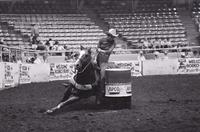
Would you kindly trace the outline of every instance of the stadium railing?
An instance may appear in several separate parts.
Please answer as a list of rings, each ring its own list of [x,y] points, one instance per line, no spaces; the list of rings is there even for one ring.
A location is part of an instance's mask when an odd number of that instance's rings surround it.
[[[34,56],[34,54],[38,54],[38,55],[42,56],[46,55],[48,59],[48,57],[56,56],[59,57],[66,57],[65,62],[66,61],[67,61],[66,59],[68,59],[72,61],[74,61],[73,56],[71,55],[75,55],[79,50],[77,47],[77,49],[60,51],[44,51],[25,49],[0,45],[0,62],[5,61],[5,60],[2,58],[6,56],[7,57],[6,61],[8,62],[13,62],[12,58],[15,57],[15,59],[23,59],[23,57],[26,58],[26,59]],[[171,53],[175,53],[179,55],[177,56],[181,56],[181,54],[187,52],[191,52],[191,53],[196,50],[197,54],[199,54],[200,56],[200,46],[185,46],[187,47],[171,48],[165,48],[147,49],[115,49],[113,52],[113,54],[137,54],[141,51],[143,51],[144,54],[153,53],[156,51],[161,54],[165,53],[166,52]],[[93,49],[95,53],[95,48],[93,48]],[[25,62],[27,61],[22,61]]]

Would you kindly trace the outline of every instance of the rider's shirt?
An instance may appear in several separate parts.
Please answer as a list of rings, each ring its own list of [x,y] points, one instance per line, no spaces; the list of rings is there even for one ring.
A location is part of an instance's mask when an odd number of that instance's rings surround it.
[[[104,38],[100,39],[100,40],[98,44],[98,48],[102,49],[103,50],[109,50],[114,44],[115,46],[115,43],[114,39],[108,38]]]

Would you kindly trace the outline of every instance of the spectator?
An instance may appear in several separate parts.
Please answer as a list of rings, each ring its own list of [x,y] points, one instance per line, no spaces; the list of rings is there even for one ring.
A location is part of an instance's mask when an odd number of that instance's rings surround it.
[[[39,43],[37,46],[36,50],[47,50],[47,48],[44,43],[43,44],[40,40]]]
[[[144,55],[142,50],[141,52],[140,50],[138,57],[137,58],[138,61],[145,61],[146,60]]]
[[[157,51],[155,51],[154,54],[155,59],[158,59],[159,58],[159,54],[161,54]]]
[[[191,58],[191,57],[188,52],[189,51],[185,51],[185,58]]]
[[[164,51],[164,57],[163,58],[164,60],[169,59],[168,55],[168,51]]]
[[[159,48],[160,46],[160,42],[158,38],[155,38],[154,44],[154,48]]]
[[[193,57],[195,58],[199,58],[199,55],[197,50],[194,50],[193,53]]]
[[[165,39],[161,38],[160,43],[161,48],[165,48],[165,42],[166,44]]]
[[[181,58],[187,58],[185,56],[185,52],[181,52]]]
[[[53,45],[51,50],[56,51],[57,51],[58,47],[58,46],[59,45],[55,44]]]
[[[66,50],[70,49],[68,47],[68,45],[64,45],[64,49]]]
[[[149,48],[149,43],[147,38],[146,37],[143,41],[143,47],[145,48]]]
[[[53,50],[52,49],[55,43],[50,37],[49,42],[49,50]]]
[[[10,59],[10,62],[15,63],[17,62],[16,56],[14,55],[12,55]]]
[[[153,48],[153,40],[152,39],[148,39],[148,48]]]
[[[64,45],[58,45],[57,49],[58,51],[62,51],[66,49],[62,46]]]
[[[38,54],[35,53],[34,55],[34,59],[33,63],[35,64],[39,64],[43,62],[38,58]]]
[[[4,45],[5,43],[3,38],[1,38],[0,41],[0,45]]]
[[[2,56],[2,60],[5,62],[9,62],[9,49],[5,47],[3,47],[2,50],[3,51]]]
[[[36,50],[38,46],[36,44],[32,44],[31,48],[34,50]]]
[[[36,24],[32,24],[31,33],[31,40],[32,44],[37,44],[37,39],[39,36],[39,30],[37,25]]]
[[[169,48],[167,47],[171,48],[172,47],[172,43],[170,39],[171,38],[167,38],[166,44],[164,48]]]
[[[151,38],[153,39],[150,39],[150,45],[151,43],[152,47],[149,48],[155,48],[154,42],[155,44],[155,39]]]
[[[50,45],[50,43],[51,39],[47,40],[46,39],[45,45],[49,47]]]
[[[20,55],[18,58],[17,56],[17,60],[16,63],[21,64],[22,62],[22,57]]]

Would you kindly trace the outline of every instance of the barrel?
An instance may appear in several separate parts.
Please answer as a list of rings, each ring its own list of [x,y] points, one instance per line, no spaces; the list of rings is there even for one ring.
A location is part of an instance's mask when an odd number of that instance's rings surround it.
[[[107,104],[114,108],[130,108],[131,106],[132,89],[131,76],[131,70],[129,69],[121,69],[116,68],[112,69],[106,69],[105,72],[105,96]]]

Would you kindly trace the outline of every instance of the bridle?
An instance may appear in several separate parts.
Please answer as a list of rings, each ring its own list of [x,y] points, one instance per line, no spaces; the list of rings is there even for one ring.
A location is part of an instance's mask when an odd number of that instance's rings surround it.
[[[93,62],[91,62],[91,59],[90,62],[80,71],[77,70],[77,72],[76,72],[78,74],[84,73],[87,68]],[[75,70],[76,70],[76,69]]]

